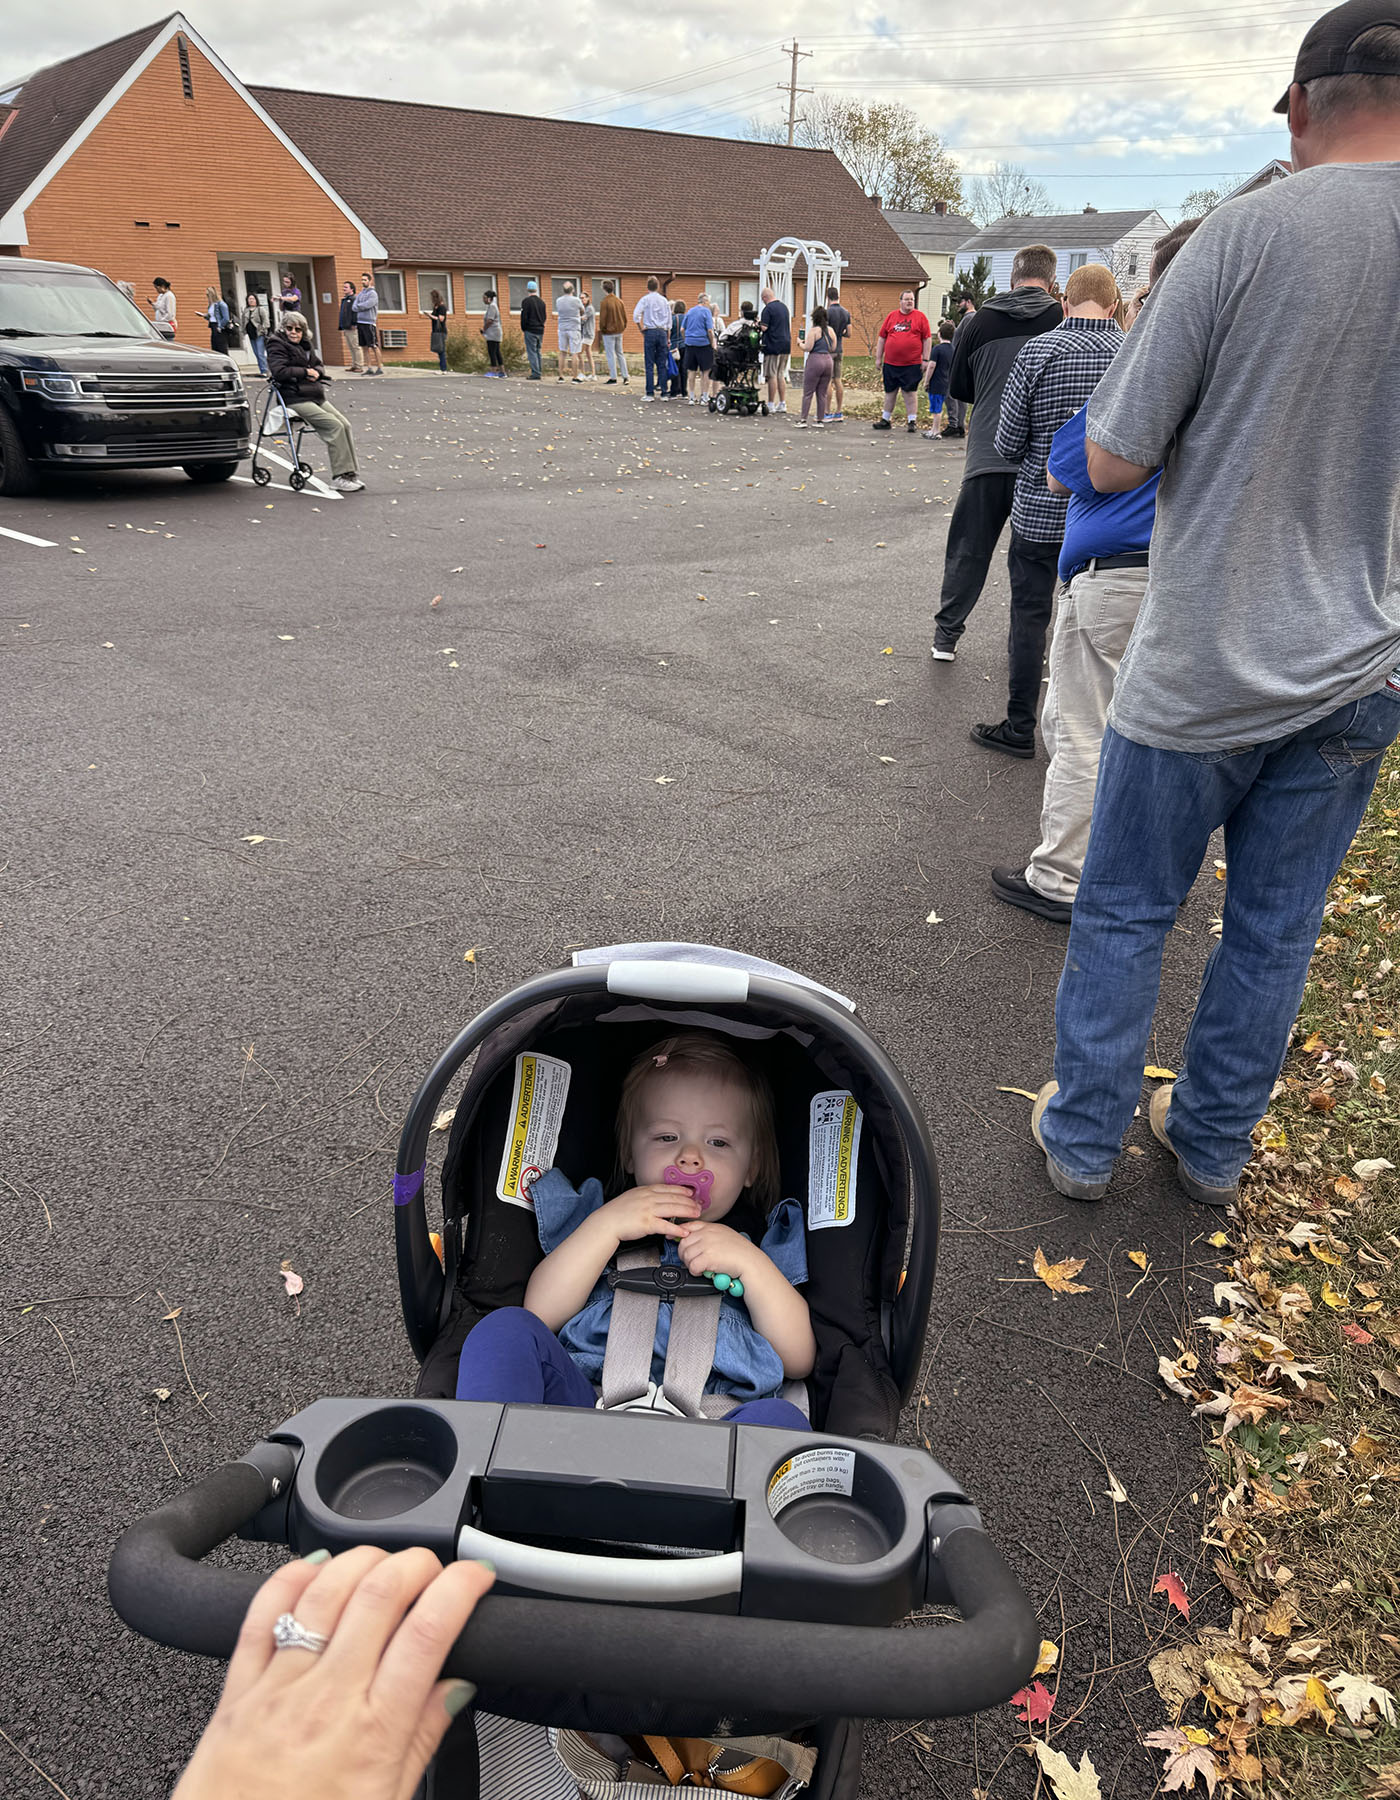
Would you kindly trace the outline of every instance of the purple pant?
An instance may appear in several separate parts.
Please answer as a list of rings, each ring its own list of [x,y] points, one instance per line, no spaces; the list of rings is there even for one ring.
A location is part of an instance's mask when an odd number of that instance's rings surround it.
[[[492,1311],[476,1325],[466,1339],[459,1364],[456,1399],[593,1408],[597,1398],[592,1385],[555,1336],[538,1317],[522,1308],[506,1307]],[[743,1404],[727,1416],[728,1421],[807,1431],[810,1423],[794,1404],[772,1397]]]
[[[813,396],[816,400],[817,419],[822,419],[828,409],[828,395],[834,367],[833,358],[827,353],[810,352],[805,356],[803,374],[802,420],[806,420]]]

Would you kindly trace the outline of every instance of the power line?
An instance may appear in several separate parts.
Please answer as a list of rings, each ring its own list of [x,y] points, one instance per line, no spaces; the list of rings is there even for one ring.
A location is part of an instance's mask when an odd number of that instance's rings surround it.
[[[885,91],[912,89],[980,89],[1038,88],[1110,81],[1120,82],[1173,81],[1186,77],[1221,72],[1248,73],[1285,69],[1287,63],[1276,56],[1245,61],[1237,60],[1215,63],[1186,63],[1160,68],[1103,69],[1069,72],[1051,75],[932,78],[928,80],[891,81],[875,78],[821,83],[821,91],[841,91],[851,88],[878,87]]]
[[[1027,25],[987,26],[966,34],[955,32],[917,32],[886,36],[856,33],[809,36],[808,42],[826,50],[846,47],[902,49],[921,44],[931,44],[943,49],[969,45],[976,47],[1004,40],[1019,44],[1035,41],[1059,42],[1074,37],[1120,36],[1134,38],[1200,31],[1242,30],[1315,18],[1315,7],[1301,7],[1293,5],[1238,6],[1200,11],[1125,16],[1122,12],[1090,18],[1081,15],[1060,22],[1042,19]]]
[[[718,68],[726,68],[762,55],[768,55],[779,46],[765,44],[751,51],[722,59],[627,89],[612,92],[581,104],[572,111],[580,112],[624,110],[625,106],[633,103],[627,97],[654,90],[678,81],[691,81],[696,76]],[[717,77],[715,81],[699,83],[694,91],[730,77]],[[664,98],[682,99],[686,90]]]

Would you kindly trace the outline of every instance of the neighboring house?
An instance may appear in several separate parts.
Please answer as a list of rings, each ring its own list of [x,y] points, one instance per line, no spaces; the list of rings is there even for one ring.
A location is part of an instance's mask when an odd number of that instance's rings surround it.
[[[950,302],[950,289],[956,273],[956,255],[961,246],[977,234],[977,227],[969,218],[948,211],[946,203],[937,202],[931,212],[914,212],[883,209],[883,216],[918,260],[925,273],[928,287],[920,303],[932,319],[947,314]]]
[[[328,362],[343,358],[337,320],[340,285],[370,271],[380,295],[379,325],[390,360],[428,357],[430,289],[446,296],[454,327],[475,335],[489,287],[514,311],[532,277],[547,300],[569,279],[591,287],[613,276],[629,316],[651,274],[687,300],[707,288],[728,315],[758,291],[760,250],[783,236],[825,241],[846,258],[842,294],[858,320],[880,319],[923,274],[920,265],[833,154],[822,151],[424,105],[245,86],[179,12],[160,22],[39,71],[0,93],[0,252],[90,265],[131,284],[144,312],[157,274],[174,284],[182,340],[203,343],[202,301],[207,286],[242,301],[248,289],[276,295],[286,274],[293,278]]]
[[[1146,281],[1153,243],[1170,229],[1170,223],[1155,209],[1103,212],[1087,205],[1081,213],[1032,216],[1006,216],[965,240],[956,253],[956,273],[969,272],[978,254],[988,256],[995,288],[1001,293],[1009,289],[1011,266],[1016,250],[1027,244],[1045,243],[1058,252],[1058,279],[1062,285],[1073,269],[1093,261],[1111,267],[1123,289]]]
[[[1222,203],[1262,190],[1290,176],[1293,172],[1291,163],[1285,160],[1273,159],[1264,167],[1238,186],[1222,197]]]

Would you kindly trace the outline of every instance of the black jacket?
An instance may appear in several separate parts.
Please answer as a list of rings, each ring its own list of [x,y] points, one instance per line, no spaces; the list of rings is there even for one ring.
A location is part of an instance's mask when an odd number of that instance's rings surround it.
[[[279,330],[268,337],[265,346],[270,378],[284,398],[289,400],[319,398],[328,385],[323,365],[312,347],[305,342],[295,344]],[[306,372],[311,369],[318,370],[320,380],[306,380]]]
[[[948,391],[952,398],[974,404],[964,468],[964,479],[985,474],[1014,474],[1017,468],[997,455],[993,443],[999,420],[1002,393],[1012,366],[1023,344],[1033,337],[1056,328],[1064,319],[1063,307],[1042,288],[1027,285],[993,297],[959,324],[954,339]]]
[[[522,332],[542,333],[545,327],[547,315],[543,298],[537,294],[528,295],[520,307],[520,324]]]
[[[354,311],[353,296],[346,296],[341,299],[338,318],[338,329],[344,331],[356,329],[358,322]]]

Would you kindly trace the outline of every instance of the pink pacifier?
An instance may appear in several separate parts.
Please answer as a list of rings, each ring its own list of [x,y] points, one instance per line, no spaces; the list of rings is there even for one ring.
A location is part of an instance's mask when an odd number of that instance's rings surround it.
[[[675,1165],[668,1165],[664,1171],[662,1179],[664,1184],[681,1185],[693,1189],[696,1198],[699,1202],[702,1213],[710,1207],[710,1192],[713,1181],[713,1172],[706,1170],[685,1172]]]

